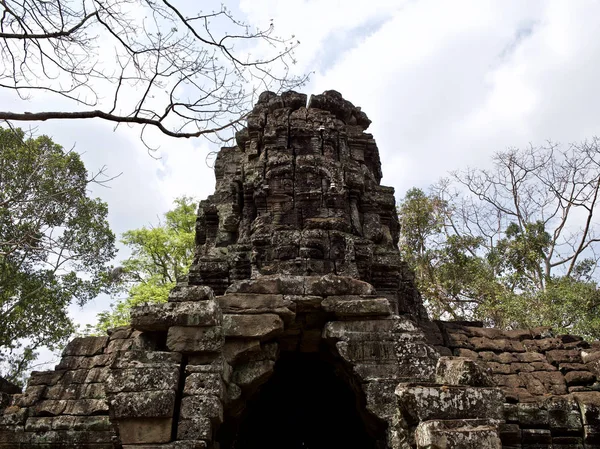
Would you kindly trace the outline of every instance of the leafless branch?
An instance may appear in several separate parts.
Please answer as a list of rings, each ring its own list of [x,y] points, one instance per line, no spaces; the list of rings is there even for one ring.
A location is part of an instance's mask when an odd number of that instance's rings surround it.
[[[306,82],[307,76],[291,76],[290,70],[298,40],[276,37],[272,23],[252,31],[250,26],[234,18],[226,6],[212,12],[185,11],[172,0],[0,0],[0,57],[3,63],[0,69],[0,88],[14,91],[20,98],[37,100],[35,95],[42,92],[73,103],[73,110],[41,110],[29,112],[0,111],[0,121],[35,121],[98,118],[112,122],[140,125],[142,131],[154,129],[170,137],[190,138],[199,136],[220,138],[220,132],[239,124],[254,101],[258,88],[278,91],[295,88]]]
[[[555,274],[571,276],[580,259],[595,255],[595,246],[600,240],[597,234],[598,222],[594,219],[600,188],[600,139],[594,138],[589,141],[571,145],[565,148],[551,142],[541,147],[530,146],[522,151],[513,149],[495,154],[493,170],[467,170],[453,173],[454,180],[470,194],[462,198],[460,225],[454,224],[457,229],[456,234],[460,235],[460,228],[464,227],[466,234],[485,236],[487,249],[492,249],[510,223],[516,223],[523,232],[526,224],[541,222],[551,238],[538,271],[529,273],[531,279],[542,289],[546,279]]]

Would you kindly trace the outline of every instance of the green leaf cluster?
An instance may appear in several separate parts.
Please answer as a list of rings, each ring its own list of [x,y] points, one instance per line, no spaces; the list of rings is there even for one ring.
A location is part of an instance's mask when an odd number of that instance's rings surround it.
[[[445,317],[455,319],[461,319],[471,315],[482,297],[494,298],[496,288],[494,275],[485,259],[478,254],[482,244],[482,238],[478,236],[453,234],[447,232],[447,219],[453,212],[451,204],[438,196],[428,195],[421,189],[413,188],[408,191],[398,210],[401,229],[399,245],[402,255],[415,272],[417,286],[424,298],[430,314],[436,318]]]
[[[75,329],[67,313],[67,308],[73,300],[82,305],[102,292],[108,291],[111,284],[109,263],[116,255],[115,238],[107,222],[108,209],[105,203],[89,196],[89,186],[97,180],[88,173],[79,155],[72,151],[66,151],[48,137],[27,138],[21,129],[0,129],[0,361],[4,377],[17,381],[35,357],[35,350],[43,346],[53,349],[63,344]]]
[[[552,235],[541,220],[520,224],[510,221],[492,241],[478,228],[462,221],[463,214],[455,201],[441,197],[439,187],[428,194],[414,187],[407,192],[398,209],[401,232],[399,245],[402,255],[415,272],[415,279],[431,317],[435,319],[480,320],[491,326],[503,328],[523,328],[539,326],[550,326],[560,333],[570,333],[596,339],[600,337],[600,290],[593,278],[594,258],[583,258],[570,273],[561,272],[548,274],[544,271],[553,242]],[[478,204],[468,203],[474,211]]]
[[[165,302],[171,289],[175,286],[178,279],[186,275],[193,258],[195,245],[196,201],[192,198],[183,196],[174,200],[174,208],[166,213],[159,225],[127,231],[122,236],[121,242],[131,249],[131,256],[122,262],[120,270],[120,283],[128,295],[113,304],[110,310],[100,313],[98,317],[99,321],[94,330],[95,332],[102,333],[111,328],[126,325],[130,322],[130,311],[133,306],[149,302]]]

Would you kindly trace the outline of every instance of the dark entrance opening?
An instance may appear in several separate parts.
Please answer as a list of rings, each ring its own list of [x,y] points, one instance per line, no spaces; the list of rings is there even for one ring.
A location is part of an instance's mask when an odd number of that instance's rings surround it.
[[[368,434],[363,420],[359,414],[356,397],[345,381],[336,374],[331,363],[325,362],[318,353],[292,353],[284,352],[276,363],[273,376],[248,402],[246,408],[239,419],[227,418],[217,436],[221,449],[376,449],[378,438]]]

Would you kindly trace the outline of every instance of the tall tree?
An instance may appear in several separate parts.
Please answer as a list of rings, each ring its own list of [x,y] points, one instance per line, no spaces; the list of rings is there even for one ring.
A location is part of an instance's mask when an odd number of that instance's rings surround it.
[[[419,284],[434,316],[470,319],[482,319],[489,324],[504,327],[551,325],[563,330],[595,337],[600,336],[596,309],[600,306],[595,269],[598,259],[598,224],[595,214],[600,186],[600,150],[597,138],[564,148],[553,144],[521,150],[514,149],[496,154],[489,169],[470,169],[454,172],[451,177],[433,186],[429,194],[416,190],[409,191],[399,210],[402,227],[401,249],[416,271]]]
[[[99,118],[118,123],[136,124],[142,126],[142,139],[145,128],[153,128],[173,137],[213,136],[240,121],[255,99],[256,90],[278,90],[297,87],[306,81],[306,76],[290,76],[290,66],[294,63],[293,52],[299,42],[292,38],[282,38],[275,35],[272,22],[263,27],[251,26],[236,19],[224,5],[217,11],[197,11],[194,1],[189,3],[165,0],[5,0],[0,2],[0,88],[14,91],[23,99],[37,99],[38,93],[72,102],[79,108],[66,110],[37,110],[30,112],[0,111],[0,120],[27,121],[57,119]]]
[[[123,234],[121,242],[132,250],[131,256],[124,261],[120,269],[121,285],[128,295],[113,304],[110,311],[99,313],[99,322],[94,331],[103,332],[110,328],[129,324],[131,307],[145,302],[166,302],[170,290],[175,286],[177,279],[187,274],[194,254],[194,245],[196,214],[196,202],[191,197],[181,197],[174,200],[174,208],[166,213],[163,220],[157,225],[128,231]]]
[[[480,308],[493,297],[498,287],[493,271],[481,253],[482,238],[476,235],[458,234],[452,230],[454,215],[453,203],[433,193],[427,194],[420,189],[411,188],[399,205],[399,215],[401,230],[399,246],[404,258],[415,271],[417,285],[425,300],[428,311],[435,318],[467,319],[477,316]]]
[[[530,147],[524,150],[511,150],[494,155],[492,170],[472,169],[454,172],[453,179],[468,192],[456,206],[461,219],[457,224],[457,233],[464,233],[470,230],[483,237],[486,248],[508,257],[511,264],[502,266],[503,273],[517,275],[516,283],[525,283],[543,291],[546,281],[556,274],[571,276],[581,271],[585,267],[592,268],[590,261],[598,261],[597,246],[600,237],[594,214],[599,199],[600,179],[600,154],[599,139],[594,139],[564,148],[552,144],[542,147]],[[442,195],[453,195],[450,185],[438,192]]]
[[[107,204],[88,196],[90,184],[99,180],[97,176],[90,176],[77,153],[65,150],[46,136],[26,138],[22,130],[0,129],[0,363],[3,374],[10,379],[17,380],[35,356],[35,350],[43,346],[54,348],[64,342],[74,330],[66,309],[73,300],[82,305],[110,287],[110,268],[108,264],[115,255],[114,236],[107,223]]]

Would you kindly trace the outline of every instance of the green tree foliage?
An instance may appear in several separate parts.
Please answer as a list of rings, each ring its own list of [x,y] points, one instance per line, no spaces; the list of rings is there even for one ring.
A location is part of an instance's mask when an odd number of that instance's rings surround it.
[[[600,152],[598,141],[594,139],[563,149],[555,145],[508,151],[494,155],[491,169],[471,169],[452,173],[452,178],[443,180],[431,187],[429,194],[415,188],[408,191],[398,208],[401,227],[400,250],[415,271],[417,282],[433,318],[469,319],[483,320],[488,325],[509,328],[549,325],[559,330],[596,338],[600,337],[600,321],[597,310],[600,305],[600,295],[594,270],[598,260],[596,252],[599,237],[594,215],[600,187]]]
[[[98,181],[97,176],[90,176],[77,153],[66,151],[46,136],[26,138],[23,130],[0,129],[0,360],[4,377],[17,381],[35,357],[35,350],[45,345],[52,349],[65,342],[74,330],[66,310],[73,300],[82,305],[110,287],[109,264],[115,255],[115,238],[107,222],[107,204],[88,196],[90,183]]]
[[[130,311],[131,307],[148,302],[166,302],[169,292],[175,285],[179,277],[186,275],[193,258],[196,214],[196,204],[193,198],[181,197],[174,201],[175,208],[166,213],[162,222],[155,226],[127,231],[123,234],[121,242],[131,249],[132,255],[124,261],[121,270],[121,284],[127,292],[127,297],[119,300],[108,311],[98,314],[99,322],[94,331],[102,333],[111,328],[128,324],[130,320]]]
[[[426,301],[430,313],[434,318],[449,317],[456,320],[474,315],[472,311],[481,300],[493,296],[495,279],[487,263],[479,254],[483,239],[478,236],[453,234],[447,220],[452,217],[452,209],[449,202],[433,194],[428,195],[420,189],[414,188],[408,191],[399,208],[399,215],[401,227],[400,249],[405,259],[415,271],[417,285]]]

